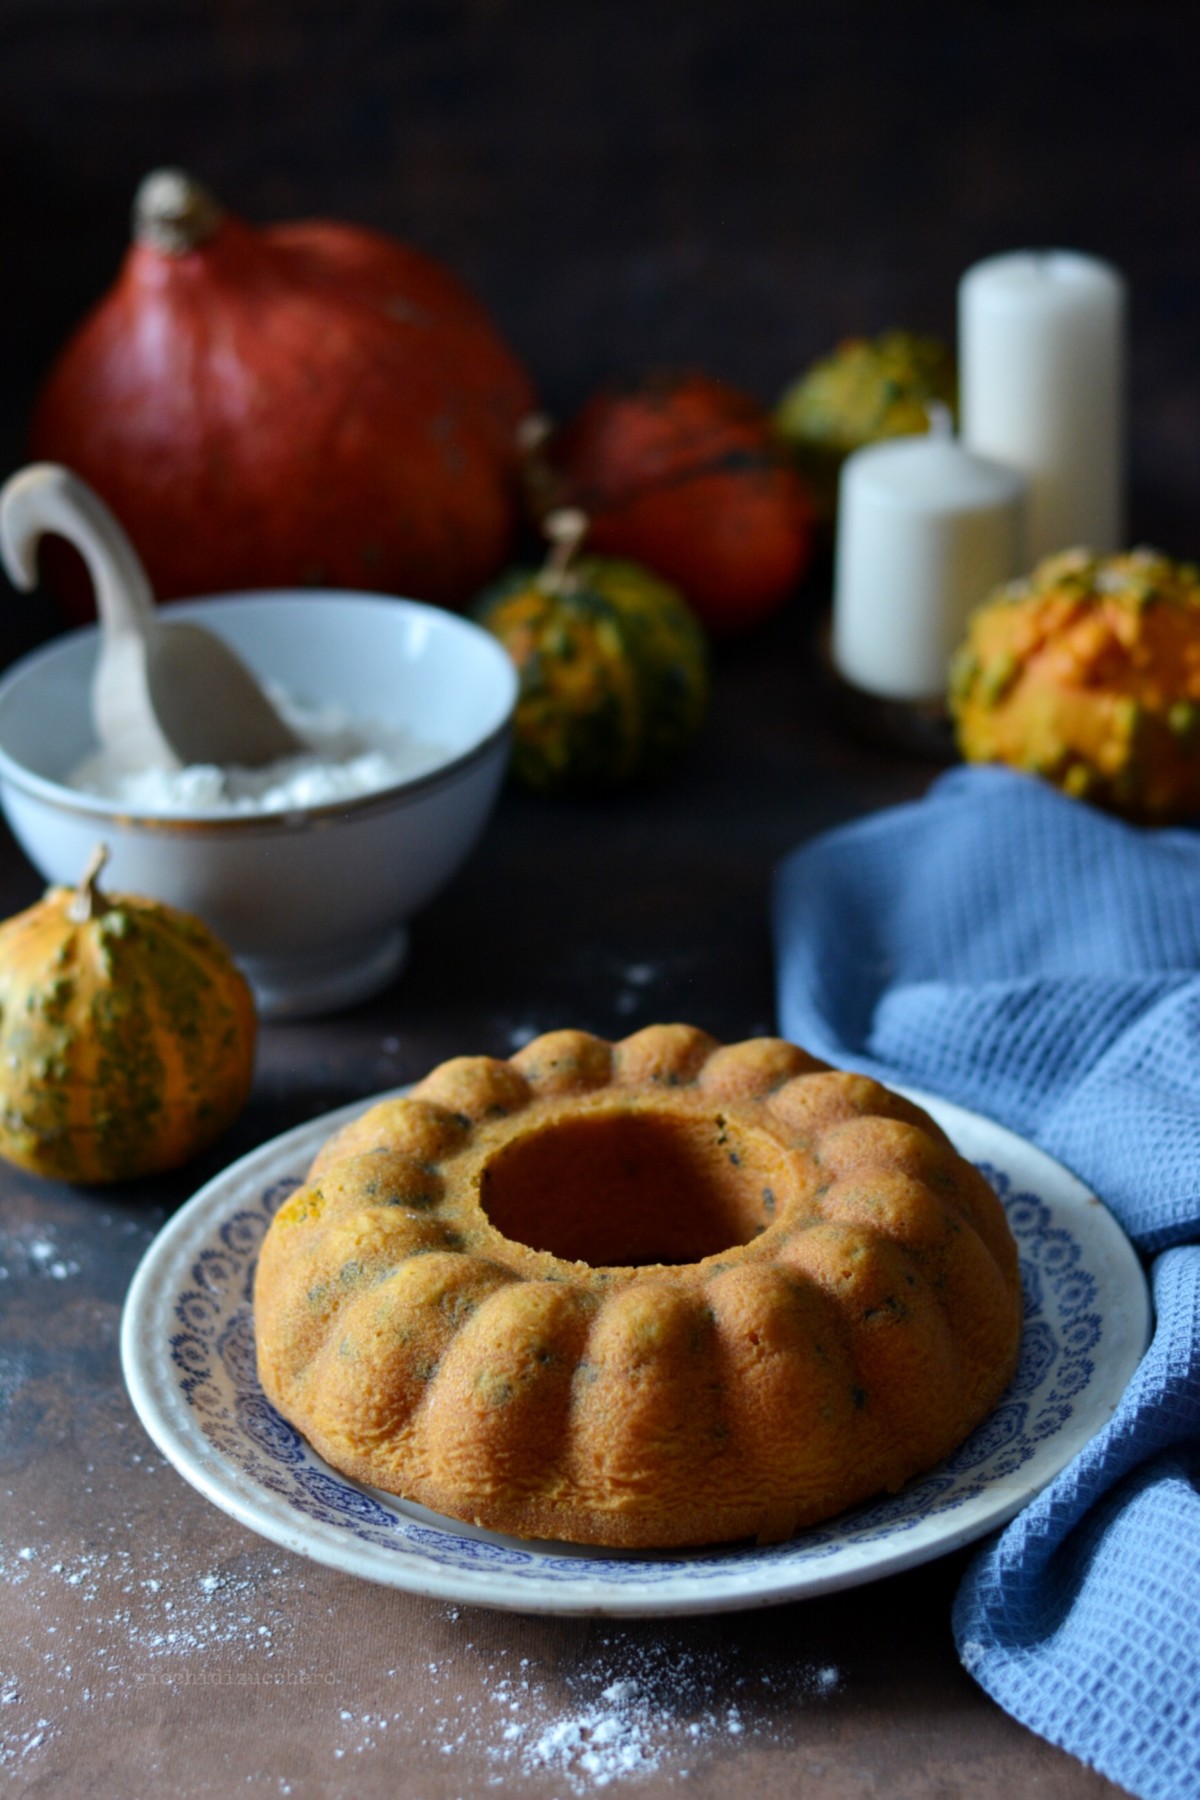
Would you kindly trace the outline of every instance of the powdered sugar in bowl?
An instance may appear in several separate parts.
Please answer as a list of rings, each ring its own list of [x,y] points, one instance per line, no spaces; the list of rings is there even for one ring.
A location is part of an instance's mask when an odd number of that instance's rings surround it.
[[[476,843],[497,796],[507,759],[517,681],[509,657],[490,635],[458,616],[416,602],[355,593],[287,591],[225,596],[171,605],[173,616],[196,618],[229,641],[263,682],[283,696],[313,755],[268,771],[185,770],[177,775],[115,778],[97,762],[87,700],[99,637],[94,626],[58,639],[14,666],[0,683],[0,799],[15,837],[47,881],[74,884],[100,838],[110,845],[109,886],[159,898],[202,916],[246,968],[265,1016],[311,1015],[350,1004],[387,984],[404,960],[407,921],[439,891]]]

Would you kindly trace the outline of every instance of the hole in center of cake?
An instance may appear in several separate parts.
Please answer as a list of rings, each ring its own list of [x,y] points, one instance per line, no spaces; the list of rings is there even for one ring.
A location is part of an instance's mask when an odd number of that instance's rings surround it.
[[[750,1241],[771,1223],[787,1182],[782,1149],[765,1135],[742,1130],[720,1113],[700,1117],[642,1110],[561,1120],[524,1134],[498,1151],[482,1170],[480,1196],[487,1217],[506,1237],[561,1258],[601,1266],[692,1263]]]

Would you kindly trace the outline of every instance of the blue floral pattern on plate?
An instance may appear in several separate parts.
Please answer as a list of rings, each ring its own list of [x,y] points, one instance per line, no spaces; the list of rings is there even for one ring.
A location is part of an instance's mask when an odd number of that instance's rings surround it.
[[[901,1490],[779,1544],[723,1546],[695,1553],[614,1553],[501,1538],[366,1489],[330,1469],[266,1400],[257,1379],[251,1309],[254,1265],[263,1234],[318,1145],[354,1107],[301,1128],[242,1161],[195,1197],[156,1240],[130,1292],[123,1328],[123,1354],[131,1395],[152,1436],[181,1472],[242,1521],[301,1552],[393,1585],[479,1603],[544,1610],[644,1613],[706,1610],[769,1603],[872,1578],[965,1543],[1008,1518],[1055,1475],[1111,1412],[1146,1342],[1149,1313],[1145,1282],[1136,1257],[1110,1215],[1058,1164],[991,1122],[928,1096],[916,1095],[982,1169],[1002,1200],[1020,1252],[1025,1311],[1022,1354],[1016,1376],[996,1410],[946,1462]]]

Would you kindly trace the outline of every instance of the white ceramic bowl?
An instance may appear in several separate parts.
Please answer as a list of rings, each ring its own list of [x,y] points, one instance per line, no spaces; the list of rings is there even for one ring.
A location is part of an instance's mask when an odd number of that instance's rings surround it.
[[[349,1004],[385,986],[404,960],[407,920],[439,891],[473,847],[493,805],[506,767],[517,680],[509,657],[489,634],[464,619],[424,604],[357,593],[282,591],[230,595],[172,605],[171,617],[195,617],[230,642],[256,674],[301,700],[343,707],[354,718],[402,724],[420,739],[447,747],[444,760],[412,779],[372,794],[286,813],[224,816],[135,815],[63,785],[70,773],[95,749],[88,697],[99,638],[95,626],[62,637],[17,663],[0,682],[0,799],[16,839],[49,882],[77,883],[97,841],[107,842],[111,858],[103,879],[111,888],[153,896],[203,917],[226,943],[252,980],[264,1016],[311,1015]]]

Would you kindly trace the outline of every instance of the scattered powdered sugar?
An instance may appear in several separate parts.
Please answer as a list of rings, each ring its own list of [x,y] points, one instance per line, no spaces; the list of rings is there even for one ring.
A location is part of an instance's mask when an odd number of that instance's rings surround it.
[[[520,1021],[507,1027],[507,1038],[510,1051],[515,1052],[523,1048],[541,1034],[541,1028],[530,1021]]]
[[[63,1254],[51,1228],[40,1228],[36,1234],[7,1231],[0,1233],[0,1280],[33,1276],[64,1282],[80,1273],[81,1264],[73,1258]]]
[[[30,1280],[70,1281],[83,1272],[84,1264],[61,1240],[59,1226],[44,1218],[37,1223],[15,1222],[10,1225],[0,1223],[0,1282]],[[88,1224],[96,1224],[123,1237],[142,1237],[148,1243],[162,1222],[163,1214],[158,1208],[143,1208],[140,1217],[131,1220],[109,1213],[91,1213]],[[91,1244],[78,1240],[72,1248],[79,1249],[90,1265]]]
[[[625,1678],[608,1684],[591,1704],[586,1704],[569,1716],[555,1719],[531,1730],[512,1719],[502,1731],[502,1744],[514,1746],[524,1769],[547,1768],[602,1787],[619,1777],[655,1771],[661,1762],[663,1733],[655,1718],[653,1706],[637,1681]]]
[[[142,814],[165,815],[278,813],[325,805],[375,792],[424,774],[449,758],[449,748],[422,740],[401,725],[352,719],[341,707],[305,703],[275,688],[268,689],[278,711],[310,748],[309,753],[282,759],[257,770],[198,765],[175,771],[147,770],[131,773],[116,768],[105,751],[94,753],[69,775],[67,786]]]
[[[834,1664],[779,1657],[672,1627],[615,1628],[587,1638],[565,1662],[560,1650],[534,1658],[506,1645],[489,1647],[467,1638],[474,1615],[449,1607],[427,1624],[433,1658],[417,1649],[396,1667],[355,1671],[329,1650],[344,1594],[310,1593],[305,1566],[257,1544],[200,1574],[179,1569],[179,1548],[169,1532],[126,1533],[112,1516],[98,1546],[67,1553],[40,1537],[0,1544],[0,1579],[9,1595],[9,1648],[39,1672],[28,1684],[0,1665],[0,1777],[28,1768],[55,1742],[83,1743],[95,1708],[112,1705],[149,1682],[179,1696],[191,1688],[305,1686],[313,1723],[305,1754],[320,1744],[349,1787],[351,1766],[397,1768],[397,1759],[421,1750],[461,1766],[461,1793],[518,1786],[523,1779],[553,1778],[557,1795],[586,1795],[650,1775],[680,1784],[732,1749],[789,1745],[797,1711],[832,1699],[843,1683]],[[269,1771],[285,1794],[302,1771],[280,1759]],[[127,1460],[174,1479],[159,1458],[127,1451]],[[314,1618],[328,1619],[331,1629],[312,1631]]]
[[[93,1672],[107,1672],[103,1666],[111,1661],[114,1674],[123,1653],[131,1649],[152,1660],[208,1652],[221,1647],[250,1645],[269,1657],[273,1652],[277,1624],[265,1622],[258,1597],[266,1575],[223,1572],[197,1578],[179,1574],[176,1550],[120,1546],[65,1555],[44,1544],[24,1544],[0,1553],[0,1578],[11,1587],[32,1584],[39,1612],[55,1613],[55,1586],[74,1588],[88,1609],[87,1628],[111,1639],[111,1644],[90,1650]],[[165,1466],[139,1452],[130,1461],[148,1466],[148,1473]],[[268,1572],[276,1578],[283,1573],[277,1565]]]
[[[493,1769],[488,1785],[509,1787],[513,1776],[552,1772],[574,1793],[583,1794],[628,1779],[665,1771],[686,1777],[716,1749],[747,1740],[768,1743],[779,1735],[775,1720],[781,1704],[829,1699],[841,1687],[841,1673],[833,1664],[735,1673],[722,1653],[614,1632],[589,1648],[571,1675],[541,1673],[528,1656],[506,1670],[507,1652],[493,1658],[486,1672],[495,1678],[482,1705],[463,1714],[454,1658],[429,1665],[429,1674],[455,1690],[455,1709],[436,1712],[427,1738],[445,1755],[480,1748]]]
[[[119,1703],[133,1685],[151,1682],[174,1689],[185,1683],[256,1685],[271,1682],[277,1642],[292,1638],[292,1621],[273,1596],[285,1571],[269,1554],[238,1559],[234,1566],[198,1577],[180,1572],[178,1547],[174,1542],[119,1541],[120,1527],[133,1521],[109,1519],[105,1546],[66,1552],[46,1540],[0,1543],[0,1580],[7,1594],[10,1650],[38,1663],[36,1690],[25,1688],[11,1670],[0,1666],[0,1775],[24,1766],[69,1729],[82,1737],[87,1719],[98,1706]],[[168,1466],[150,1453],[134,1452],[127,1459],[153,1476]],[[19,1615],[30,1623],[24,1638],[15,1624]],[[90,1491],[91,1465],[84,1469],[84,1492]]]
[[[649,985],[658,978],[659,972],[654,965],[645,963],[634,963],[626,966],[623,971],[623,978],[625,982],[636,988],[644,987]]]
[[[622,966],[618,973],[618,986],[614,1002],[615,1012],[621,1016],[628,1016],[637,1011],[642,1004],[648,989],[660,978],[661,972],[655,965],[644,962],[634,962]]]

